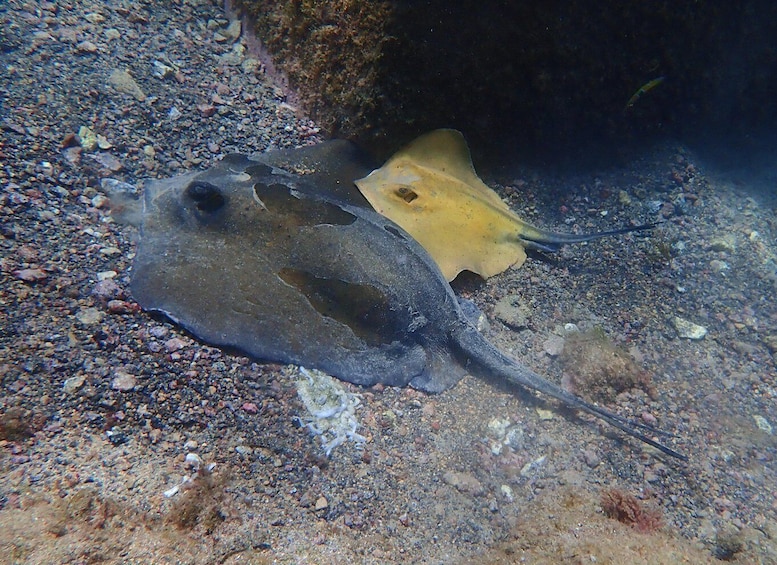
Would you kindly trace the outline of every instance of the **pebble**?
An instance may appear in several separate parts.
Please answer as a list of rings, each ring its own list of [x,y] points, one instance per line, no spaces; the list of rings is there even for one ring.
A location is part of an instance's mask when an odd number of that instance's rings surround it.
[[[13,275],[17,278],[23,281],[28,282],[37,282],[46,279],[48,275],[45,270],[38,268],[31,268],[29,269],[25,269],[17,270],[13,271]]]
[[[85,14],[84,19],[93,24],[97,24],[101,23],[105,21],[105,16],[97,12],[92,12]]]
[[[508,295],[499,300],[494,307],[494,316],[500,321],[513,330],[518,330],[525,329],[528,325],[528,320],[531,314],[529,307],[523,301],[521,295]]]
[[[164,345],[167,352],[174,352],[186,347],[187,343],[181,339],[177,337],[173,337],[165,342]]]
[[[236,41],[240,36],[242,31],[242,27],[240,19],[236,19],[231,21],[229,25],[221,32],[224,37],[231,42]]]
[[[673,323],[679,337],[694,340],[701,340],[707,335],[707,329],[700,325],[695,324],[683,318],[675,316],[673,319]]]
[[[89,155],[91,158],[101,165],[106,169],[111,172],[117,172],[123,169],[124,167],[123,163],[118,159],[109,153],[103,152]]]
[[[136,377],[129,373],[119,370],[115,372],[111,385],[114,390],[118,390],[124,392],[130,391],[135,388],[137,381]]]
[[[241,408],[246,412],[251,414],[255,414],[259,411],[258,407],[255,403],[249,402],[247,402],[242,404]]]
[[[171,67],[157,60],[153,61],[153,68],[152,73],[156,78],[163,79],[167,78],[175,74],[175,70]]]
[[[169,328],[165,326],[154,326],[150,328],[149,333],[152,336],[158,339],[161,339],[165,337],[169,334]]]
[[[104,313],[100,310],[94,307],[90,307],[86,308],[82,308],[76,315],[76,319],[80,322],[85,325],[93,325],[99,323],[104,318]]]
[[[107,304],[107,309],[109,313],[114,314],[126,314],[135,312],[139,311],[139,307],[134,303],[129,302],[122,300],[110,300]]]
[[[129,95],[135,98],[137,101],[142,102],[146,100],[146,95],[128,71],[124,70],[115,69],[111,74],[109,78],[109,83],[114,89],[123,94]]]
[[[464,472],[446,471],[443,476],[443,479],[446,484],[455,488],[460,492],[476,496],[482,495],[485,491],[485,489],[481,483],[472,474]]]
[[[69,378],[64,381],[63,386],[63,391],[67,394],[72,394],[79,390],[83,385],[85,381],[85,376],[75,376]]]
[[[755,421],[758,428],[763,431],[770,435],[773,433],[773,429],[771,423],[764,417],[760,415],[754,415],[753,417]]]
[[[316,501],[315,506],[315,510],[317,511],[325,509],[328,507],[328,503],[327,499],[323,496],[320,496]]]
[[[594,451],[590,449],[586,449],[582,451],[582,456],[585,463],[588,467],[593,468],[597,467],[601,461],[600,457]]]
[[[97,146],[97,136],[89,127],[85,126],[80,126],[77,136],[81,147],[88,151],[93,151]]]
[[[563,337],[554,335],[551,336],[543,342],[543,349],[549,356],[555,357],[559,355],[563,352],[565,341]]]
[[[121,288],[113,279],[105,279],[96,283],[92,289],[90,294],[98,300],[107,301],[120,297],[123,292]]]
[[[710,262],[710,268],[716,272],[721,273],[729,269],[728,263],[724,261],[715,259]]]
[[[723,252],[733,254],[736,250],[736,236],[733,234],[726,234],[710,241],[710,249],[717,252]]]
[[[211,117],[215,114],[217,110],[215,105],[209,104],[198,104],[197,109],[202,117]]]
[[[95,53],[98,49],[97,45],[90,41],[84,41],[77,44],[76,48],[79,52],[84,53]]]

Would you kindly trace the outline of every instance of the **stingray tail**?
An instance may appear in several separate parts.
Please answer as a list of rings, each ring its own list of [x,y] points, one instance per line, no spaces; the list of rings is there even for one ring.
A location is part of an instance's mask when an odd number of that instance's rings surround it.
[[[469,361],[488,374],[502,378],[509,382],[529,389],[533,389],[558,400],[565,405],[591,414],[635,438],[655,448],[668,455],[684,461],[689,460],[685,456],[645,434],[648,433],[664,436],[671,436],[672,434],[657,429],[651,426],[625,418],[581,399],[549,381],[527,368],[522,366],[504,354],[491,344],[472,326],[462,328],[458,342]]]
[[[524,243],[527,248],[548,252],[556,252],[564,245],[569,244],[585,242],[608,236],[633,232],[646,231],[652,229],[661,222],[655,222],[636,226],[632,226],[590,234],[580,234],[560,233],[547,231],[537,228],[533,228],[525,233],[519,234],[519,239]]]

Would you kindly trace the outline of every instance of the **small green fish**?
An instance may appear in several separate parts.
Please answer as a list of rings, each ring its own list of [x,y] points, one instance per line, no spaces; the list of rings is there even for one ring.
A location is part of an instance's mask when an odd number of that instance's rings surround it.
[[[624,108],[624,111],[628,110],[642,95],[651,90],[660,84],[664,81],[665,77],[661,76],[652,80],[651,80],[640,87],[630,98]]]

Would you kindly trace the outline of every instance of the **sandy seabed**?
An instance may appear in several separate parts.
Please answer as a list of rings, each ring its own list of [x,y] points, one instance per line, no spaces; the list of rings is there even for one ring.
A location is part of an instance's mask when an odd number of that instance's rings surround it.
[[[555,409],[554,404],[496,383],[469,378],[439,396],[395,388],[347,389],[362,396],[356,415],[366,444],[345,443],[325,458],[320,441],[299,423],[305,416],[293,368],[264,364],[203,345],[170,323],[139,311],[127,289],[138,230],[116,222],[100,188],[108,178],[142,189],[147,180],[205,167],[231,151],[247,153],[320,141],[318,129],[266,75],[217,6],[209,2],[8,2],[1,8],[0,140],[0,561],[4,563],[547,563],[777,563],[776,390],[773,352],[777,351],[775,160],[766,146],[737,160],[668,140],[606,167],[576,171],[514,166],[480,174],[529,222],[559,230],[596,231],[635,222],[663,221],[649,237],[634,234],[566,248],[554,257],[533,256],[524,266],[487,280],[463,277],[453,287],[476,302],[488,319],[487,337],[522,363],[621,414],[673,432],[669,444],[689,457],[688,464],[668,459],[586,417]],[[676,317],[707,329],[703,339],[680,338]],[[570,346],[569,323],[589,332],[591,347]],[[638,374],[631,388],[617,391],[623,372]],[[623,512],[605,511],[615,495]],[[586,375],[612,375],[611,381],[582,379]]]

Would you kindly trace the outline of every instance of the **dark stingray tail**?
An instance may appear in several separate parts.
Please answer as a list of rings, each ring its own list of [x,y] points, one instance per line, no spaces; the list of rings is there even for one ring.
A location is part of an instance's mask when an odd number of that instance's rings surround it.
[[[547,231],[534,228],[529,233],[521,234],[520,238],[527,248],[532,249],[549,252],[556,252],[564,245],[569,244],[585,242],[608,236],[650,230],[661,222],[654,223],[644,224],[637,226],[633,226],[590,234],[580,234],[560,233]]]
[[[554,398],[571,408],[578,409],[591,414],[630,435],[668,455],[684,461],[689,460],[685,456],[646,435],[647,432],[665,436],[673,435],[648,425],[627,419],[583,400],[552,383],[505,355],[490,343],[473,327],[463,327],[457,340],[463,352],[474,365],[488,374],[500,377],[511,383],[535,390]]]

